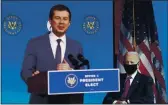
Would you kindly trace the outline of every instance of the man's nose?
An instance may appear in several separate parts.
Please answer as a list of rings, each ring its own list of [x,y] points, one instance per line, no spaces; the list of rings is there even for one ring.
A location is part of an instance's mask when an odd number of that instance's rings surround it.
[[[60,23],[64,23],[63,19],[60,19]]]

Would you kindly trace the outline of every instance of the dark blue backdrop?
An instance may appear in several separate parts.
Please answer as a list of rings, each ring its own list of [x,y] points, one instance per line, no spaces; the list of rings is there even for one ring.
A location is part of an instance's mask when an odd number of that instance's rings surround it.
[[[112,11],[113,5],[111,1],[95,1],[97,2],[89,1],[85,2],[79,1],[72,2],[68,1],[65,2],[49,1],[2,1],[2,21],[7,15],[12,14],[19,16],[21,19],[23,24],[23,28],[18,35],[11,36],[4,32],[2,25],[2,103],[27,103],[29,98],[29,93],[28,95],[26,86],[20,77],[21,66],[24,52],[27,42],[30,38],[38,36],[43,34],[47,32],[47,26],[46,26],[48,18],[48,14],[51,7],[55,4],[61,3],[67,5],[71,9],[72,13],[72,22],[67,34],[70,37],[81,42],[82,46],[83,45],[85,56],[90,60],[92,69],[113,68],[113,25],[112,21],[113,21]],[[160,45],[162,52],[164,62],[165,72],[165,77],[167,81],[168,79],[168,72],[167,67],[168,57],[167,53],[168,51],[168,47],[167,43],[168,33],[167,29],[168,29],[167,19],[168,14],[167,10],[168,2],[166,1],[153,1],[154,11],[159,35]],[[84,21],[84,16],[92,15],[96,16],[99,20],[100,24],[100,29],[96,34],[92,35],[87,35],[83,30],[82,25]],[[99,93],[97,94],[85,94],[85,103],[101,103],[105,94]],[[167,86],[168,88],[168,80],[167,82]]]

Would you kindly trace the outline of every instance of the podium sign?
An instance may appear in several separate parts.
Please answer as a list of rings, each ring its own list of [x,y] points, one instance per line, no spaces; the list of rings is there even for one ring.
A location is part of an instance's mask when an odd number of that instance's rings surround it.
[[[49,95],[60,94],[65,94],[82,93],[87,93],[106,92],[116,92],[120,91],[120,87],[119,70],[117,69],[91,69],[87,70],[75,70],[57,71],[48,71],[48,93]]]

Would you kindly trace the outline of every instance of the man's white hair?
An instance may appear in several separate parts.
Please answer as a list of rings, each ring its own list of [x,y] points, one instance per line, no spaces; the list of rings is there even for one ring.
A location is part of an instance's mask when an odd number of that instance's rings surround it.
[[[128,55],[136,55],[140,61],[140,59],[139,54],[135,51],[129,51],[125,54]]]
[[[130,55],[130,54],[133,55],[131,54],[139,56],[137,52],[133,51],[130,51],[125,54]]]

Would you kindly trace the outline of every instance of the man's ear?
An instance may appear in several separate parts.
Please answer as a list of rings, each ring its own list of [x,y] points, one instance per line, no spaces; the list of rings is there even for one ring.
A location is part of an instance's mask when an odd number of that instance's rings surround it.
[[[49,19],[48,20],[51,25],[51,21],[53,20]]]
[[[140,65],[140,60],[137,64],[137,67],[141,66]]]
[[[140,65],[140,61],[138,61],[137,65]]]

